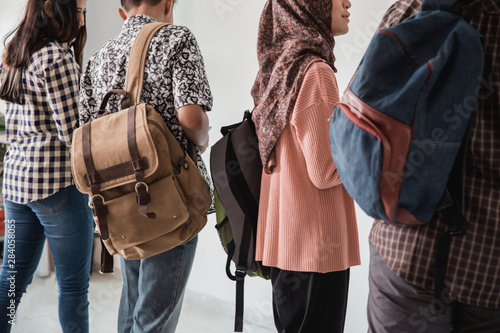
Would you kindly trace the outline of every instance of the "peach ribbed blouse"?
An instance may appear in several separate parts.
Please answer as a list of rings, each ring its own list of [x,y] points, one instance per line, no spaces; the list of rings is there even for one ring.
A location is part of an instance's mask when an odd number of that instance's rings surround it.
[[[262,261],[264,265],[292,271],[317,272],[323,273],[342,270],[360,264],[359,244],[354,203],[342,185],[330,152],[328,119],[331,115],[335,105],[339,100],[339,93],[334,72],[325,62],[313,62],[308,68],[296,104],[289,121],[275,147],[277,165],[271,174],[262,174],[256,253],[256,259]]]

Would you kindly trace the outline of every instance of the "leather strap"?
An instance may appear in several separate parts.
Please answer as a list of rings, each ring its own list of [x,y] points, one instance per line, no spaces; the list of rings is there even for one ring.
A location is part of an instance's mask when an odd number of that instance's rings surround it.
[[[151,41],[157,31],[170,24],[157,22],[149,24],[142,29],[137,36],[132,47],[130,55],[125,86],[125,90],[132,105],[139,104],[143,86],[145,65]],[[151,200],[147,185],[143,182],[144,178],[144,172],[137,169],[136,174],[137,186],[136,184],[137,199],[140,214],[151,219],[156,218],[156,214],[152,212],[147,212],[147,205]],[[138,160],[139,156],[135,140],[135,107],[134,112],[129,114],[128,129],[129,147],[132,160]]]
[[[136,133],[136,122],[135,118],[136,114],[136,106],[134,105],[128,109],[127,118],[127,137],[130,156],[132,161],[139,160],[140,158],[137,146]],[[142,168],[138,168],[135,172],[136,180],[140,182],[144,181],[144,173]]]
[[[148,212],[148,205],[151,201],[151,197],[148,191],[148,187],[144,180],[144,169],[138,164],[133,167],[138,167],[134,170],[137,183],[135,189],[137,194],[136,197],[137,203],[139,206],[139,213],[144,216],[151,219],[157,218],[154,212]],[[136,106],[134,105],[128,109],[127,120],[127,133],[129,150],[132,161],[136,161],[140,160],[140,158],[137,146],[136,131]]]
[[[89,203],[95,217],[97,217],[101,238],[105,240],[109,238],[109,233],[106,216],[107,214],[107,208],[104,204],[104,199],[101,194],[99,182],[91,184],[91,191],[92,195]],[[91,150],[91,125],[90,127],[91,122],[90,122],[83,125],[82,130],[82,146],[85,164],[87,169],[87,174],[96,174],[96,172],[92,157]]]
[[[84,177],[87,186],[91,187],[91,184],[96,183],[101,183],[106,182],[128,176],[134,174],[138,168],[146,169],[150,166],[146,157],[141,157],[139,160],[122,163],[105,169],[103,169],[94,174],[86,174]]]
[[[90,121],[89,123],[85,123],[82,127],[82,147],[84,158],[85,163],[88,175],[96,174],[97,173],[93,162],[91,151],[91,145],[90,136],[91,130]],[[99,191],[99,187],[97,183],[97,188],[91,188],[93,193],[95,189],[96,190]],[[92,183],[91,186],[93,185],[96,186]]]
[[[114,89],[109,91],[108,91],[103,98],[103,99],[100,105],[98,113],[98,118],[107,115],[108,113],[105,108],[110,98],[113,94],[118,94],[122,96],[123,97],[121,103],[121,109],[124,110],[132,106],[132,104],[130,100],[126,91],[121,89]]]
[[[114,271],[114,261],[113,256],[109,253],[102,240],[100,240],[101,244],[101,265],[99,273],[103,274],[108,273],[113,273]]]
[[[147,25],[140,31],[135,40],[130,55],[125,86],[125,91],[127,91],[129,97],[132,105],[139,104],[143,85],[145,64],[147,57],[150,43],[157,31],[166,26],[171,25],[168,23],[155,22]]]

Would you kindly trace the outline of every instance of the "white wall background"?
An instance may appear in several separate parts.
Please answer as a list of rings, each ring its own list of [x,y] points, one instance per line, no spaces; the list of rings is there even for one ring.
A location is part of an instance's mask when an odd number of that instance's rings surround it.
[[[0,58],[3,53],[4,47],[4,39],[7,34],[15,27],[21,18],[21,15],[26,1],[16,0],[0,0]],[[4,102],[0,99],[0,113],[4,113]]]
[[[194,33],[197,38],[204,56],[206,66],[214,97],[214,109],[209,115],[212,128],[211,133],[211,144],[215,143],[221,136],[219,132],[220,127],[240,120],[243,111],[253,107],[250,91],[257,72],[256,45],[258,22],[265,0],[178,0],[175,9],[175,24],[188,26]],[[200,304],[232,314],[234,309],[235,284],[225,276],[225,254],[221,248],[214,226],[216,217],[210,216],[207,227],[200,233],[198,251],[188,287],[189,294],[196,296]],[[337,43],[335,50],[338,83],[341,91],[345,89],[361,58],[384,12],[393,1],[389,0],[352,0],[350,32],[346,35],[336,39]],[[366,307],[368,288],[368,235],[372,220],[358,209],[358,217],[362,262],[362,266],[351,268],[351,276],[348,312],[345,332],[350,333],[367,332]],[[110,38],[119,33],[122,22],[117,13],[119,0],[88,0],[88,41],[85,59],[95,52]],[[273,327],[270,283],[259,278],[246,278],[246,320],[267,327]],[[0,0],[0,39],[4,37],[15,25],[19,20],[26,0]],[[210,151],[204,155],[208,165]],[[228,322],[228,333],[232,326],[232,322]],[[1,44],[0,52],[4,52]]]

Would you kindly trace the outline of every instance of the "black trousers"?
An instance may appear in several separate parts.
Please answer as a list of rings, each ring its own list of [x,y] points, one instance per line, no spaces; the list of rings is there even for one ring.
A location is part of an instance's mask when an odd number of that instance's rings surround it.
[[[271,280],[273,288],[273,305],[275,325],[279,333],[342,333],[344,329],[349,283],[349,270],[328,273],[296,272],[283,270],[272,267],[271,272]]]

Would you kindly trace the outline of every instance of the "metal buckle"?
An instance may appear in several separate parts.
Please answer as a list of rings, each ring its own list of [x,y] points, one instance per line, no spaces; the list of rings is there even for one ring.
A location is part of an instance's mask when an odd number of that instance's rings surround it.
[[[136,193],[139,194],[139,186],[144,185],[146,189],[146,192],[149,192],[149,188],[147,184],[143,182],[138,182],[137,184],[136,182],[135,189]]]
[[[464,235],[466,233],[462,230],[450,230],[448,231],[450,235],[451,237],[452,235],[452,237]]]
[[[90,196],[89,199],[89,204],[88,202],[89,207],[93,209],[94,207],[94,203],[93,203],[96,198],[100,198],[101,199],[103,204],[105,203],[105,200],[103,196],[99,194],[95,194],[97,195]]]
[[[243,280],[246,276],[246,271],[245,271],[241,269],[237,268],[235,272],[236,281],[237,280]]]

